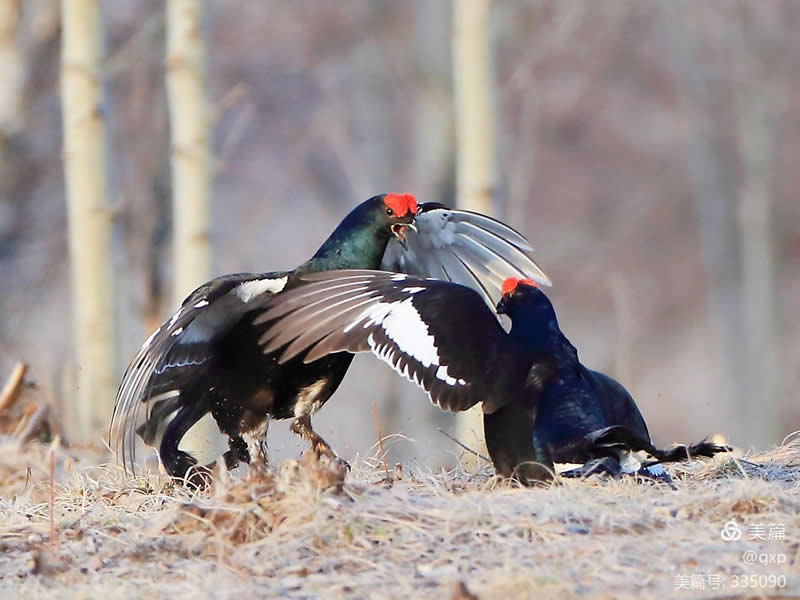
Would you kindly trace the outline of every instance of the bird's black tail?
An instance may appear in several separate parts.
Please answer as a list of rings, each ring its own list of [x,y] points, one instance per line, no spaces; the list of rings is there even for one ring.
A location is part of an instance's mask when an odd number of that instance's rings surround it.
[[[729,452],[733,449],[726,445],[720,445],[704,440],[687,446],[680,444],[669,450],[663,450],[655,448],[651,446],[652,450],[648,449],[648,453],[655,457],[660,463],[673,462],[681,462],[689,460],[695,457],[712,457],[718,453]]]
[[[648,465],[660,463],[688,461],[695,457],[712,457],[719,453],[732,451],[730,446],[716,444],[705,440],[689,445],[679,444],[670,449],[658,449],[647,439],[626,427],[618,426],[612,426],[592,432],[585,437],[584,443],[596,451],[605,448],[623,448],[630,451],[641,451],[645,452],[654,458]]]

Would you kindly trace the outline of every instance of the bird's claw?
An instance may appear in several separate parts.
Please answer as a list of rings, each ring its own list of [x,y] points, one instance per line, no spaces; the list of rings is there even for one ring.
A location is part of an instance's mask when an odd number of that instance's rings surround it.
[[[312,451],[316,454],[317,458],[327,457],[331,464],[340,466],[344,468],[349,472],[352,470],[351,465],[346,461],[338,456],[326,442],[320,440],[312,444]]]
[[[619,462],[607,457],[606,457],[591,460],[579,467],[560,473],[560,477],[567,478],[586,478],[596,473],[604,473],[617,478],[622,472]]]

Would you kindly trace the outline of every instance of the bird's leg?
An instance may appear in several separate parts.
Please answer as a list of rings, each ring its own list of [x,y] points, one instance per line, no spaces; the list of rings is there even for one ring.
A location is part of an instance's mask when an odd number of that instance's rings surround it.
[[[241,438],[246,446],[246,451],[243,451],[239,454],[244,458],[246,452],[247,461],[252,471],[261,473],[265,473],[268,469],[269,463],[267,443],[267,434],[269,423],[268,417],[260,426],[246,433],[242,434]]]
[[[326,456],[333,462],[342,462],[349,469],[350,467],[348,463],[339,458],[327,442],[318,434],[313,429],[310,419],[310,415],[303,415],[296,418],[292,423],[289,430],[298,435],[310,445],[312,451],[319,457]]]
[[[313,430],[309,415],[303,415],[295,419],[290,426],[290,431],[298,435],[308,443],[313,451],[319,456],[325,455],[332,459],[337,457],[335,453],[327,442]]]

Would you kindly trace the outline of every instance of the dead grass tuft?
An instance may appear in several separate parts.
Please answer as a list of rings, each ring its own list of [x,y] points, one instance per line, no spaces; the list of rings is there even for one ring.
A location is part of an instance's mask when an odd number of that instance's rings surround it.
[[[342,465],[306,454],[265,473],[234,473],[202,491],[186,489],[153,470],[132,478],[114,466],[98,464],[98,456],[70,451],[58,445],[21,444],[9,437],[0,440],[0,587],[18,595],[70,598],[81,594],[139,598],[156,597],[239,598],[244,593],[291,597],[451,597],[455,598],[564,597],[660,597],[673,595],[677,575],[717,574],[730,584],[736,574],[786,575],[786,588],[766,591],[797,592],[800,531],[800,441],[795,438],[771,452],[669,466],[678,488],[626,479],[564,480],[548,488],[525,489],[492,477],[489,470],[470,475],[459,469],[437,473],[397,469],[390,479],[379,455],[346,471]],[[59,545],[50,546],[49,451],[55,450],[53,518]],[[783,564],[743,564],[743,551],[786,556]],[[778,523],[784,527],[785,539],[747,539],[748,527],[764,532]],[[721,539],[720,530],[733,519],[746,534],[734,543]]]

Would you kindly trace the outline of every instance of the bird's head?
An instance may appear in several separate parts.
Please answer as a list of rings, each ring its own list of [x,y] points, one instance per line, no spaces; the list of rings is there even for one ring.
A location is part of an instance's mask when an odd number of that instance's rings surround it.
[[[417,213],[418,207],[414,196],[410,194],[403,194],[389,193],[374,196],[355,208],[345,219],[341,224],[346,231],[351,231],[355,228],[370,232],[384,241],[394,237],[405,247],[406,243],[406,228],[416,229],[413,223]]]
[[[312,259],[316,262],[314,269],[372,268],[378,269],[388,243],[393,237],[405,247],[406,241],[406,228],[415,229],[413,223],[418,210],[415,198],[410,194],[380,194],[372,197],[352,209],[318,250]]]
[[[496,313],[505,314],[513,319],[523,311],[527,313],[545,310],[549,312],[553,311],[550,301],[540,289],[535,281],[527,278],[521,279],[510,277],[504,280],[501,290],[502,295],[496,306]]]
[[[413,221],[417,213],[417,204],[413,195],[409,194],[399,194],[389,193],[378,197],[380,200],[378,207],[380,218],[384,220],[392,235],[405,247],[406,245],[406,228],[410,227],[414,229]]]

